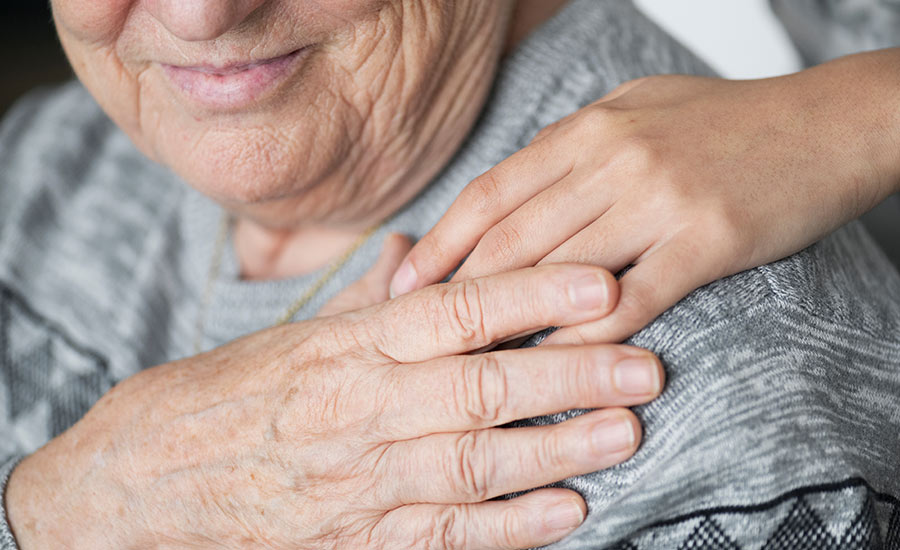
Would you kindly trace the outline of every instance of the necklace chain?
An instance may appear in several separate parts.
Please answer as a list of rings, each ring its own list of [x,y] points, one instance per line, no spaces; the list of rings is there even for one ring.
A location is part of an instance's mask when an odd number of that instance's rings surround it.
[[[208,272],[196,325],[196,331],[194,345],[195,355],[200,353],[205,335],[205,329],[204,322],[212,297],[214,285],[221,272],[221,266],[231,224],[231,218],[226,212],[220,220],[220,224]],[[324,273],[299,297],[289,304],[288,308],[275,321],[273,327],[288,323],[300,310],[312,300],[315,296],[349,260],[353,255],[383,224],[383,222],[372,226],[368,229],[339,257],[329,264]]]

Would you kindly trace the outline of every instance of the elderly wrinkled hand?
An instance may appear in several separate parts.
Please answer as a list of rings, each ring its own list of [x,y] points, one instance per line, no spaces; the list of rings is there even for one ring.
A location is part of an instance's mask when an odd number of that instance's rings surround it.
[[[860,82],[873,83],[883,65],[896,65],[899,49],[847,57],[794,75],[754,81],[736,81],[686,76],[653,76],[625,83],[599,101],[542,130],[530,144],[469,184],[438,224],[412,250],[393,278],[392,291],[396,295],[440,280],[469,255],[454,277],[456,281],[531,265],[573,261],[600,265],[614,272],[633,266],[621,279],[621,297],[616,311],[598,321],[557,331],[545,343],[617,342],[635,333],[691,291],[713,280],[790,255],[868,210],[899,187],[894,139],[890,138],[893,103],[894,86],[859,86]]]
[[[213,541],[230,546],[264,545],[268,548],[523,548],[542,545],[563,537],[584,520],[585,506],[579,494],[563,489],[541,489],[508,501],[484,501],[616,464],[634,454],[640,437],[640,424],[626,406],[647,402],[659,393],[663,374],[659,362],[648,352],[624,346],[555,347],[467,354],[500,338],[550,325],[572,325],[602,316],[613,308],[619,290],[610,273],[597,267],[570,265],[532,268],[466,282],[438,285],[359,311],[274,328],[241,339],[203,355],[149,369],[130,378],[104,396],[79,423],[26,460],[14,471],[7,493],[11,524],[23,549],[53,547],[115,548],[159,544],[172,548],[194,547]],[[496,428],[513,420],[575,408],[605,407],[558,425],[509,429]]]

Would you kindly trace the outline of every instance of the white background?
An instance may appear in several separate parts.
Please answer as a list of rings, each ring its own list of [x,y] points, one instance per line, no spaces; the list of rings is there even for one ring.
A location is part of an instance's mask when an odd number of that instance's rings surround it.
[[[799,59],[784,30],[770,9],[767,0],[635,0],[636,4],[651,18],[727,78],[757,78],[782,74],[799,70],[800,64]]]

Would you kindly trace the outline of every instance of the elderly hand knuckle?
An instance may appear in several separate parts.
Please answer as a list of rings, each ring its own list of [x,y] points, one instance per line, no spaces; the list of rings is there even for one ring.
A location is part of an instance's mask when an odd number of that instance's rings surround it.
[[[462,403],[462,413],[468,419],[478,424],[493,424],[500,418],[508,398],[508,380],[505,371],[492,353],[472,356],[464,366],[462,374],[461,395],[458,401]]]
[[[509,506],[498,516],[498,524],[494,531],[495,535],[494,537],[499,547],[508,548],[519,548],[523,547],[527,544],[523,537],[523,533],[527,532],[524,510],[519,506]]]
[[[477,501],[482,501],[487,499],[489,495],[489,481],[492,475],[492,462],[489,456],[489,446],[490,436],[488,431],[470,431],[458,437],[454,450],[454,466],[451,472],[451,480],[458,494],[465,494]]]
[[[442,297],[441,304],[450,329],[459,340],[464,343],[486,342],[488,336],[484,316],[484,308],[481,284],[477,281],[469,280],[449,286]]]
[[[598,389],[597,378],[596,374],[597,368],[596,363],[592,356],[582,348],[573,348],[567,356],[567,362],[569,366],[567,370],[568,375],[559,377],[563,384],[564,395],[580,398],[586,394],[591,394]]]
[[[467,548],[467,532],[462,519],[462,509],[458,506],[450,506],[445,508],[438,514],[434,518],[431,529],[430,539],[425,546],[428,550],[454,550]]]
[[[543,435],[535,449],[535,455],[534,459],[538,468],[542,470],[549,470],[554,471],[562,469],[568,455],[564,450],[563,441],[559,429],[552,429]]]

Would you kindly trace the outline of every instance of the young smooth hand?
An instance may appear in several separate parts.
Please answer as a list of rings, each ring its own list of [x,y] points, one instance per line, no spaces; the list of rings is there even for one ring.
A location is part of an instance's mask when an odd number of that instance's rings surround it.
[[[713,280],[791,255],[868,210],[898,188],[898,100],[900,55],[896,49],[845,58],[789,76],[753,81],[737,81],[685,76],[654,76],[625,83],[601,100],[542,130],[529,145],[470,183],[435,227],[413,247],[393,277],[390,289],[395,296],[441,280],[469,255],[452,279],[458,281],[532,265],[566,262],[596,264],[614,272],[633,266],[621,279],[621,295],[616,310],[604,319],[558,330],[545,343],[611,342],[624,340],[695,289]]]

